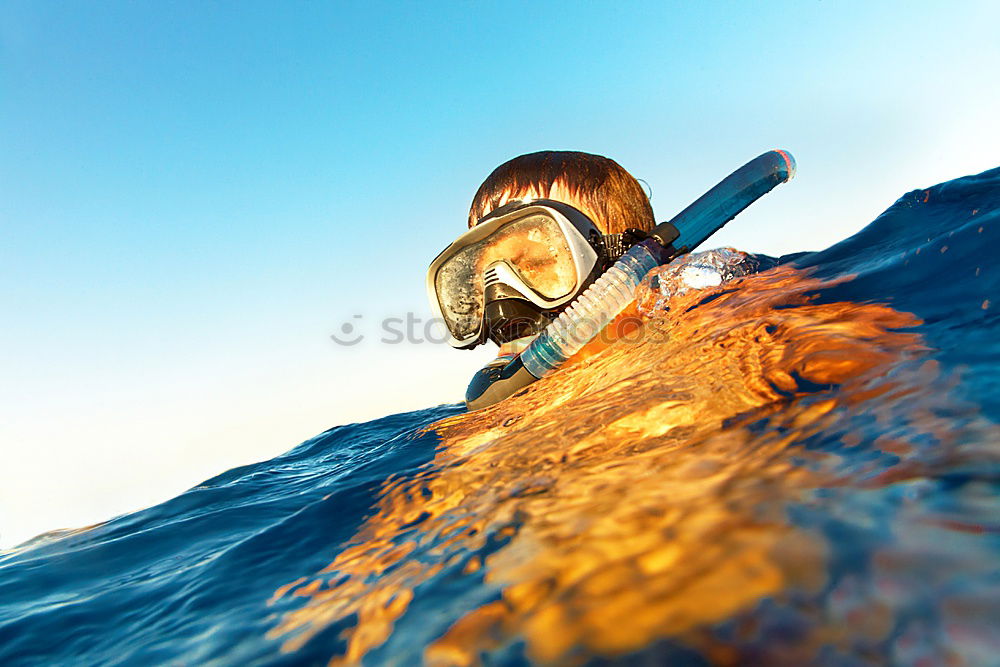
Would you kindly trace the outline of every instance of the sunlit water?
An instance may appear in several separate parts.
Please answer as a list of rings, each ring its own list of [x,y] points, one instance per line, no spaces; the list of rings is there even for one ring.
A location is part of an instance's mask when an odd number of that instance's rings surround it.
[[[161,505],[74,533],[45,536],[0,556],[0,664],[199,664],[511,664],[995,664],[1000,653],[1000,495],[1000,292],[996,254],[1000,237],[999,169],[908,194],[859,234],[826,250],[777,265],[762,257],[719,276],[689,260],[647,277],[638,302],[643,328],[583,362],[492,408],[471,414],[450,405],[332,429],[269,461],[231,470]]]

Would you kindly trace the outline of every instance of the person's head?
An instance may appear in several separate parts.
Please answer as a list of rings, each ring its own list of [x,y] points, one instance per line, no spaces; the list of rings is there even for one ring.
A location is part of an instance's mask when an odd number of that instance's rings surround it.
[[[542,151],[515,157],[496,168],[480,186],[472,202],[468,218],[469,227],[474,227],[481,218],[510,201],[521,199],[550,199],[569,204],[586,215],[606,234],[616,234],[632,228],[648,231],[655,226],[652,208],[640,183],[614,160],[598,155],[572,151]]]
[[[612,159],[582,152],[546,151],[519,156],[497,167],[481,185],[472,202],[468,220],[470,229],[437,257],[428,271],[428,291],[437,314],[445,319],[455,347],[473,347],[489,339],[500,344],[536,335],[640,237],[655,226],[652,208],[640,183]]]

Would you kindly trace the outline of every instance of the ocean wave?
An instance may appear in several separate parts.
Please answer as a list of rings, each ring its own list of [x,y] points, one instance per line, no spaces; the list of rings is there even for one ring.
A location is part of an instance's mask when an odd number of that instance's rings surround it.
[[[649,276],[639,290],[640,329],[502,403],[472,414],[450,405],[334,428],[274,459],[228,471],[163,504],[83,530],[45,536],[0,556],[0,661],[12,663],[228,663],[435,664],[851,664],[857,662],[984,664],[1000,649],[991,627],[1000,610],[997,473],[1000,469],[1000,322],[992,248],[1000,238],[1000,168],[907,194],[863,231],[821,252],[774,259],[728,251],[684,259]]]

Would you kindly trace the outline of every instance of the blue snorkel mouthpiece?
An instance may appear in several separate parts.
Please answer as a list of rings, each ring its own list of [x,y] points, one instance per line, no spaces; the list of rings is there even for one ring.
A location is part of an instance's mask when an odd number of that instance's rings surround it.
[[[597,336],[634,300],[636,288],[649,271],[695,249],[751,204],[778,185],[791,179],[795,173],[795,161],[786,150],[773,150],[755,158],[732,173],[669,221],[656,226],[648,238],[634,246],[562,312],[518,357],[502,367],[486,367],[475,375],[466,392],[466,403],[469,410],[476,410],[496,403],[552,372]]]

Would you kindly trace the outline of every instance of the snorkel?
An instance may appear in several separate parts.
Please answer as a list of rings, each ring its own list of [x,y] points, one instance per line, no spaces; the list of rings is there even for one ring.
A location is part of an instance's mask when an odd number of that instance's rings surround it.
[[[695,249],[751,204],[778,185],[791,179],[795,172],[795,161],[787,151],[773,150],[759,156],[733,172],[669,221],[657,225],[646,239],[633,246],[575,300],[516,358],[503,366],[487,366],[473,377],[466,394],[466,405],[470,411],[487,407],[508,397],[554,371],[596,337],[634,300],[636,288],[649,271]]]

